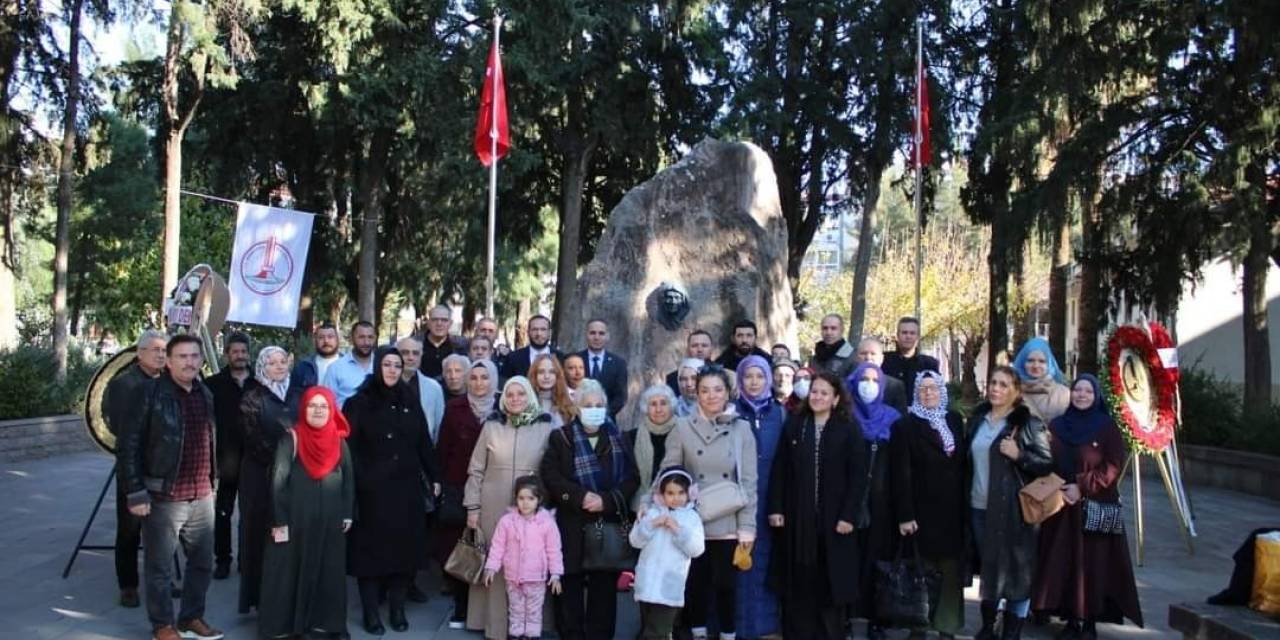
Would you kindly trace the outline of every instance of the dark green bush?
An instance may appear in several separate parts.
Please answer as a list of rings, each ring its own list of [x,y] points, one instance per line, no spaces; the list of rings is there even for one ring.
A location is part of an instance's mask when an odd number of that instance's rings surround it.
[[[1180,442],[1226,448],[1280,456],[1280,404],[1261,411],[1245,411],[1239,385],[1211,372],[1192,367],[1183,369],[1181,378],[1182,426],[1178,436]]]
[[[55,382],[56,365],[52,350],[44,347],[22,346],[12,351],[0,351],[0,420],[78,413],[81,409],[85,390],[99,363],[87,360],[79,348],[69,348],[68,371],[66,381],[61,384]]]

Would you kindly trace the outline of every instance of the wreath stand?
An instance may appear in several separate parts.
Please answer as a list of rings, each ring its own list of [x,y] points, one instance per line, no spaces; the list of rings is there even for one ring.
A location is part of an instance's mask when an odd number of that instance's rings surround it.
[[[1140,321],[1136,324],[1117,327],[1107,341],[1107,360],[1103,382],[1113,416],[1129,444],[1131,452],[1117,482],[1122,482],[1129,467],[1133,469],[1136,563],[1143,567],[1145,558],[1145,515],[1141,472],[1143,456],[1149,456],[1159,472],[1188,552],[1194,556],[1195,516],[1182,478],[1176,440],[1176,431],[1181,422],[1180,409],[1179,375],[1176,346],[1161,323]]]

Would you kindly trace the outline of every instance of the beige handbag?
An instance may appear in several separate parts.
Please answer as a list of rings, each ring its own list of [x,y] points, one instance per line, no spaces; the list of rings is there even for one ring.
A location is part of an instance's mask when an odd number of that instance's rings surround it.
[[[466,583],[479,585],[482,581],[487,554],[487,546],[483,543],[478,529],[466,528],[447,560],[444,569],[447,573]]]
[[[699,487],[699,493],[697,503],[697,510],[703,522],[710,522],[735,513],[747,505],[748,501],[745,493],[740,484],[741,462],[741,453],[738,428],[734,424],[731,428],[732,447],[734,454],[735,472],[733,480],[714,484],[706,488]]]
[[[1062,493],[1062,489],[1066,481],[1054,472],[1025,484],[1019,492],[1018,497],[1024,521],[1028,524],[1038,524],[1048,519],[1062,509],[1065,503]]]

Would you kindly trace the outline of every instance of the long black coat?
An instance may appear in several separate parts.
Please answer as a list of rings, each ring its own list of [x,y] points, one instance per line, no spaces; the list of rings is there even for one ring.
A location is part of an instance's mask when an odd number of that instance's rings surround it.
[[[343,411],[351,427],[348,445],[352,455],[356,487],[356,518],[349,535],[348,574],[359,577],[381,577],[401,573],[411,573],[426,565],[429,550],[424,509],[423,474],[428,482],[439,482],[440,475],[419,399],[402,382],[390,390],[374,385],[367,385],[345,403]]]
[[[639,482],[634,457],[628,449],[624,457],[629,467],[621,484],[612,491],[598,492],[604,504],[602,513],[590,513],[582,510],[582,501],[589,489],[580,484],[574,474],[574,451],[571,429],[576,428],[577,420],[551,432],[540,466],[540,472],[547,489],[549,505],[556,507],[556,521],[560,531],[566,575],[582,572],[583,538],[583,526],[601,519],[610,522],[621,522],[620,513],[632,518],[630,511],[631,500],[638,488]],[[612,448],[609,438],[602,434],[594,448],[601,468],[601,476],[613,475]]]
[[[815,578],[825,578],[827,588],[818,592],[829,592],[831,602],[819,602],[818,606],[845,605],[853,603],[858,598],[859,584],[857,537],[852,533],[843,535],[836,532],[837,521],[852,523],[866,483],[865,441],[856,421],[843,422],[832,419],[825,427],[818,445],[820,459],[819,500],[806,487],[804,479],[812,477],[815,458],[812,443],[805,438],[806,429],[812,429],[808,415],[797,415],[787,418],[774,461],[769,490],[768,513],[784,515],[784,526],[776,537],[771,572],[779,593],[792,597],[815,592],[812,583]],[[818,576],[800,560],[802,549],[821,549],[824,566],[815,568],[826,575]]]
[[[985,532],[984,539],[974,541],[973,548],[980,562],[981,598],[985,600],[1004,598],[1017,600],[1030,598],[1036,556],[1038,526],[1026,524],[1022,517],[1018,494],[1024,484],[1053,471],[1047,426],[1038,418],[1034,417],[1026,406],[1019,404],[1008,416],[1005,426],[991,444]],[[990,410],[990,405],[985,403],[977,408],[967,428],[965,452],[969,452],[975,434]],[[998,451],[1000,441],[1012,432],[1020,450],[1018,459],[1012,462]],[[967,454],[965,489],[967,493],[973,477],[973,458]]]
[[[947,426],[953,437],[956,449],[952,456],[946,455],[941,438],[924,419],[913,415],[906,415],[894,426],[890,443],[892,501],[895,509],[894,523],[895,533],[898,524],[915,521],[919,527],[914,539],[921,556],[932,559],[963,559],[970,535],[968,523],[969,505],[969,486],[965,483],[966,459],[963,419],[957,412],[947,412]]]
[[[251,388],[248,384],[240,405],[240,431],[243,447],[240,462],[238,497],[241,517],[240,562],[241,581],[239,603],[242,611],[259,605],[265,544],[269,533],[272,510],[271,499],[271,472],[278,444],[298,420],[302,391],[301,385],[290,385],[283,401],[263,385],[255,383]]]

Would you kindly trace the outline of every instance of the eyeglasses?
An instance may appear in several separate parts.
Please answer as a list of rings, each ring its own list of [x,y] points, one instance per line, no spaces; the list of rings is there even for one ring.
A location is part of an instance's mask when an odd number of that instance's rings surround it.
[[[420,350],[411,350],[399,349],[400,353],[404,355],[415,356],[420,356],[423,352]]]

